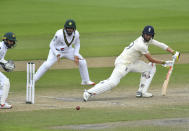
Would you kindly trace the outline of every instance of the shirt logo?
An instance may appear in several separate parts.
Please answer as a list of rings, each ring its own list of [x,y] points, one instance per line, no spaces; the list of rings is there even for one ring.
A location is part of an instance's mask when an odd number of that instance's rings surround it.
[[[69,22],[70,27],[72,24],[72,22]]]

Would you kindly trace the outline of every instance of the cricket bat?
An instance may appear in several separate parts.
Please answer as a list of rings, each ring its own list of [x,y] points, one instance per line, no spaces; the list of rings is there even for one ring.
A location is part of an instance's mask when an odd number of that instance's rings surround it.
[[[173,65],[169,67],[168,74],[167,72],[166,78],[163,84],[162,89],[162,95],[165,96],[167,91],[167,89],[169,82],[173,69],[174,63],[175,63],[175,59],[173,59]]]

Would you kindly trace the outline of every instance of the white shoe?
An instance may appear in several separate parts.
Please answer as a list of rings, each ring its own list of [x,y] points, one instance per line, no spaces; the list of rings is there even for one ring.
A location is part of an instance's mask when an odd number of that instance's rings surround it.
[[[153,96],[152,93],[146,92],[144,93],[142,93],[142,97],[147,98],[149,98]]]
[[[91,94],[86,91],[88,90],[85,90],[83,94],[83,101],[86,102],[87,102],[87,101],[89,98],[90,96],[91,98]]]
[[[81,85],[93,85],[97,84],[93,82],[89,80],[90,81],[83,81],[82,80]]]
[[[12,105],[10,105],[7,103],[3,104],[1,104],[0,107],[0,109],[11,109],[12,107]]]
[[[149,98],[153,96],[152,93],[147,92],[143,93],[138,91],[136,93],[136,97],[139,98],[144,97],[145,98]]]

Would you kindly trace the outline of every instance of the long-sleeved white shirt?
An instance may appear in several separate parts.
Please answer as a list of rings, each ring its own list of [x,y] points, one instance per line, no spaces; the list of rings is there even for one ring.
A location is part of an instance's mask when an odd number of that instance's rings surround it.
[[[53,39],[51,40],[50,44],[50,48],[56,56],[61,53],[65,53],[69,52],[69,50],[73,48],[72,45],[74,45],[74,55],[77,56],[79,55],[80,46],[80,42],[79,33],[76,29],[75,33],[71,33],[73,34],[70,36],[68,36],[65,30],[61,29],[57,31]],[[65,32],[67,41],[70,43],[72,40],[74,35],[75,35],[75,37],[73,41],[70,46],[67,45],[64,39],[64,36],[63,31]]]
[[[7,46],[5,44],[3,40],[1,43],[0,41],[0,62],[2,63],[6,63],[7,62],[4,58],[6,54],[7,50]]]
[[[126,47],[125,48],[122,53],[118,56],[115,62],[115,64],[119,64],[119,63],[127,65],[128,64],[134,63],[141,58],[142,55],[149,53],[148,48],[149,45],[154,45],[159,47],[163,49],[164,50],[165,50],[169,47],[166,44],[159,42],[153,39],[152,38],[149,42],[145,42],[143,37],[141,36],[138,38],[128,46]]]

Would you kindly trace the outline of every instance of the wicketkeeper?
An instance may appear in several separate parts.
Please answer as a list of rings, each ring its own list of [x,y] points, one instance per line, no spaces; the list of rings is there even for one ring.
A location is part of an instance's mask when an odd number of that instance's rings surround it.
[[[13,71],[13,70],[15,67],[14,62],[10,60],[6,61],[4,58],[6,54],[8,48],[9,49],[10,49],[14,47],[16,43],[16,37],[14,33],[10,32],[6,33],[3,37],[2,42],[0,42],[0,64],[5,71],[9,72]],[[1,72],[0,73],[0,109],[8,109],[12,108],[12,105],[8,104],[6,101],[6,100],[8,97],[9,90],[10,86],[10,82],[8,78]]]
[[[52,66],[55,62],[60,61],[61,58],[65,58],[73,61],[78,65],[79,65],[80,74],[82,79],[81,85],[95,85],[95,83],[90,80],[88,71],[87,64],[86,60],[79,54],[80,46],[80,42],[79,33],[76,29],[76,24],[74,20],[73,20],[70,19],[65,22],[64,28],[57,31],[54,37],[50,43],[50,49],[47,60],[43,63],[37,71],[35,75],[35,81],[39,80],[42,75]],[[72,47],[73,45],[74,47],[74,48]]]
[[[87,101],[90,96],[100,94],[104,92],[109,90],[118,85],[122,77],[124,77],[127,73],[132,72],[137,72],[141,73],[141,78],[138,91],[136,93],[136,97],[145,97],[147,98],[152,97],[152,94],[148,92],[148,89],[155,73],[156,71],[156,63],[161,64],[165,66],[171,66],[173,63],[173,61],[165,61],[156,59],[152,57],[148,49],[149,44],[150,45],[154,45],[159,47],[167,51],[173,55],[173,57],[179,57],[180,53],[175,51],[169,47],[165,44],[157,41],[153,39],[155,34],[154,29],[152,26],[145,26],[142,32],[142,35],[134,41],[127,47],[123,50],[123,52],[119,55],[115,61],[115,67],[110,77],[106,80],[100,82],[96,85],[90,89],[85,91],[83,95],[84,102],[85,101]],[[149,63],[146,63],[139,58],[144,55],[149,61]]]

